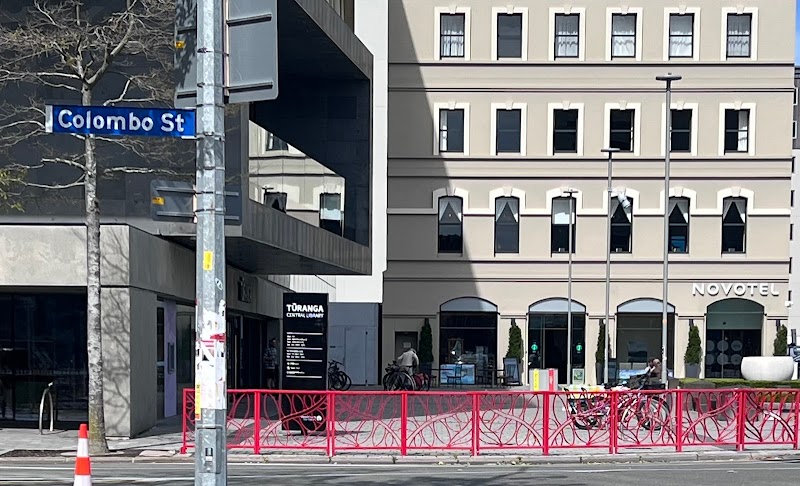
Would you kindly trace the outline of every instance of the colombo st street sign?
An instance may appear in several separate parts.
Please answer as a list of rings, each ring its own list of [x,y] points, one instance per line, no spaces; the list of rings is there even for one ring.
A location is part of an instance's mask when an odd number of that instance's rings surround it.
[[[195,112],[191,110],[151,108],[55,105],[46,105],[46,132],[54,133],[83,134],[121,136],[145,136],[179,138],[192,138],[196,135]]]
[[[719,295],[726,296],[735,296],[742,297],[748,295],[751,297],[758,295],[766,297],[773,296],[773,297],[780,296],[779,292],[776,288],[776,284],[772,283],[740,282],[738,283],[692,283],[692,296],[715,296]]]

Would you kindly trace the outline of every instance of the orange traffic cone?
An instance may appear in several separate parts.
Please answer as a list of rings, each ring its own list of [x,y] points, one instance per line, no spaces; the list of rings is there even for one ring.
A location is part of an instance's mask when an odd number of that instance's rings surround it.
[[[81,424],[80,427],[77,454],[75,468],[74,486],[91,486],[91,466],[89,454],[88,433],[88,426],[85,424]]]

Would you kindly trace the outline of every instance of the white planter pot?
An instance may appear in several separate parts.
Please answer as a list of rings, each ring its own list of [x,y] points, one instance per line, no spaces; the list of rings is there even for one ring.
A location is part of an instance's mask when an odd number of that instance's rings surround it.
[[[757,357],[744,357],[741,363],[741,371],[742,375],[746,380],[755,381],[786,381],[792,378],[795,366],[793,359],[789,356],[765,356]]]

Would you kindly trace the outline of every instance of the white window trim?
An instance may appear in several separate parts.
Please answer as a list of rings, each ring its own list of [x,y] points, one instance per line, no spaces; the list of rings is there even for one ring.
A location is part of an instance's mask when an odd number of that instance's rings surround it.
[[[672,152],[671,154],[678,157],[687,155],[698,156],[699,105],[700,104],[696,103],[673,102],[670,109],[681,110],[692,110],[690,151],[688,154],[685,152]],[[660,152],[662,157],[665,155],[666,133],[667,128],[665,103],[662,103],[661,140],[661,147]]]
[[[604,147],[609,147],[610,143],[610,111],[615,109],[622,110],[626,110],[631,109],[635,111],[634,118],[634,137],[633,152],[621,152],[616,156],[629,156],[627,155],[639,156],[641,151],[641,121],[642,117],[641,108],[641,103],[631,103],[622,102],[618,103],[606,103],[604,111]]]
[[[584,155],[584,103],[572,103],[568,101],[564,101],[559,103],[548,103],[547,147],[547,153],[549,156],[562,157],[575,157]],[[578,111],[577,132],[577,153],[554,153],[554,111],[561,110],[571,110],[574,109]]]
[[[434,141],[433,154],[444,157],[463,157],[469,155],[470,126],[470,104],[465,102],[447,102],[445,103],[434,103],[433,110],[434,128],[433,141]],[[464,149],[463,153],[447,152],[440,152],[439,136],[440,132],[440,110],[453,110],[456,109],[464,109]]]
[[[491,156],[507,157],[526,156],[527,128],[527,104],[523,103],[518,103],[507,102],[503,103],[491,103],[490,136],[491,136],[490,145]],[[505,110],[521,110],[520,137],[520,153],[507,153],[497,154],[497,117],[496,112]]]
[[[744,155],[755,156],[756,126],[756,103],[745,103],[738,102],[734,103],[721,103],[719,107],[719,137],[718,156],[723,157],[740,156]],[[733,110],[740,110],[745,109],[750,110],[750,117],[748,125],[748,154],[732,152],[725,153],[725,111],[730,109]]]
[[[448,7],[435,7],[434,26],[434,48],[435,60],[445,62],[462,62],[470,60],[470,56],[471,44],[470,40],[471,36],[471,7],[459,7],[452,5]],[[465,37],[464,54],[464,58],[441,58],[441,40],[440,36],[441,30],[441,14],[464,14],[464,33]]]
[[[625,61],[625,58],[612,59],[612,26],[614,14],[621,14],[625,15],[632,14],[636,14],[635,49],[635,61],[642,61],[643,39],[642,29],[643,23],[643,8],[639,7],[624,7],[608,7],[606,14],[607,19],[605,48],[606,56],[606,61]]]
[[[663,60],[668,61],[685,62],[690,58],[681,58],[671,59],[669,54],[670,40],[669,42],[670,24],[670,15],[675,14],[683,15],[690,14],[694,14],[693,35],[693,46],[692,50],[693,56],[690,60],[699,61],[700,57],[700,44],[699,40],[700,34],[700,24],[701,7],[687,7],[683,6],[675,8],[670,7],[664,8],[664,35]]]
[[[744,7],[740,5],[736,7],[723,7],[721,10],[721,55],[720,59],[723,61],[728,61],[727,52],[727,19],[729,14],[752,14],[751,37],[751,47],[750,58],[731,58],[734,62],[750,60],[755,61],[758,59],[758,35],[759,17],[758,13],[759,9],[756,7]]]
[[[528,38],[529,26],[528,7],[523,7],[508,6],[504,7],[492,7],[492,20],[491,30],[492,34],[491,47],[492,60],[506,62],[519,62],[528,60]],[[521,58],[498,58],[498,17],[502,14],[521,14],[522,18],[521,44]]]
[[[585,61],[586,34],[586,9],[573,7],[551,7],[549,10],[549,44],[548,48],[550,61],[573,62],[581,62]],[[576,14],[580,15],[579,28],[579,47],[578,58],[560,58],[556,59],[555,54],[555,19],[557,14]]]

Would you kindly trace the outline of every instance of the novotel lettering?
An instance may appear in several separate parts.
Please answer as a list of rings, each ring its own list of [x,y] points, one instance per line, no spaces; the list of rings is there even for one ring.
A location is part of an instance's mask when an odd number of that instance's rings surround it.
[[[773,296],[781,296],[774,283],[758,283],[751,282],[747,283],[692,283],[692,296],[715,296],[719,295],[728,296],[733,295],[741,297],[747,295],[753,297],[757,294],[764,297]]]

